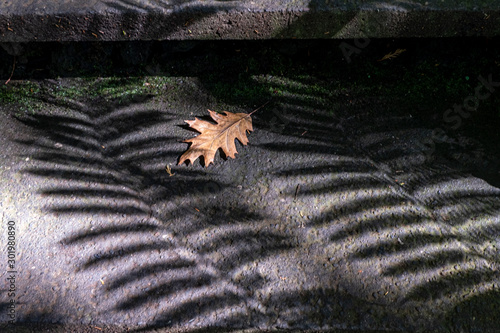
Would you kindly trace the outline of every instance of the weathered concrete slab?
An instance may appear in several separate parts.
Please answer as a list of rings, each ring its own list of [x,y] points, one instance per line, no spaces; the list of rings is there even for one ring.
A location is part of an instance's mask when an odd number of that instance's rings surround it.
[[[12,0],[0,2],[0,42],[57,41],[100,41],[194,39],[257,39],[280,38],[362,38],[480,36],[498,36],[500,31],[500,2],[493,0],[479,0],[475,1],[459,0],[356,1],[352,0],[280,0],[229,1],[151,0],[90,0],[86,1],[72,0]]]
[[[193,69],[201,61],[207,73],[193,74],[190,70],[177,76],[49,78],[39,81],[14,80],[5,86],[0,100],[0,243],[8,245],[8,226],[14,226],[17,251],[14,280],[6,268],[0,271],[0,324],[8,322],[8,306],[13,303],[17,322],[83,325],[80,331],[68,326],[58,332],[278,332],[277,329],[311,330],[306,332],[495,332],[500,327],[500,175],[497,130],[500,124],[495,103],[498,91],[496,71],[492,76],[483,73],[494,66],[500,52],[490,52],[486,62],[470,43],[465,51],[450,54],[460,60],[453,65],[431,48],[435,61],[419,67],[422,58],[401,63],[409,50],[391,63],[377,62],[378,70],[373,65],[351,65],[356,71],[311,60],[322,50],[312,50],[310,58],[291,62],[292,58],[281,61],[269,48],[261,56],[286,66],[283,74],[253,70],[261,74],[234,75],[247,64],[262,62],[239,44],[239,52],[218,49],[224,57],[209,56],[210,50],[183,55],[185,64]],[[236,159],[223,159],[219,154],[216,163],[205,169],[197,160],[194,166],[176,165],[188,145],[180,141],[196,135],[181,126],[188,119],[205,116],[209,108],[246,113],[272,100],[255,114],[249,145],[239,147]],[[481,89],[480,107],[454,131],[433,114],[445,115],[448,102],[471,99],[466,95],[481,83],[480,74],[488,78],[492,85]],[[491,142],[491,149],[464,129],[481,127],[481,136]],[[38,327],[31,331],[23,331],[17,326],[0,327],[0,332],[46,332]],[[437,94],[418,94],[430,81]],[[457,76],[439,79],[441,67]],[[0,262],[7,263],[8,249],[0,251]],[[392,80],[407,71],[403,83]],[[485,168],[489,176],[475,176],[476,172]],[[331,59],[336,50],[317,57]],[[449,43],[442,43],[442,49],[455,50]],[[456,85],[470,75],[470,82]],[[219,69],[221,77],[209,73]]]

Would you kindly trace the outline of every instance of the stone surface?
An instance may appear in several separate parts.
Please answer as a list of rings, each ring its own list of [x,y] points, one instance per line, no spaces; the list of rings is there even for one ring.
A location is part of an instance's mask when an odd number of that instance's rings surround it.
[[[117,41],[132,40],[243,39],[296,38],[368,38],[479,36],[497,36],[500,30],[500,3],[494,0],[482,1],[442,1],[438,0],[420,1],[357,1],[325,0],[295,1],[291,0],[277,1],[266,0],[244,1],[207,1],[171,0],[157,1],[135,0],[108,0],[100,1],[54,0],[49,2],[41,0],[16,0],[0,2],[0,42],[61,41]]]
[[[435,332],[492,332],[499,326],[500,236],[500,187],[498,135],[499,43],[458,39],[453,44],[447,40],[430,49],[428,40],[405,44],[374,41],[349,63],[341,60],[342,52],[329,41],[300,41],[295,56],[280,56],[285,50],[261,47],[280,42],[204,42],[190,51],[171,53],[159,62],[173,74],[156,76],[52,75],[36,80],[14,78],[0,89],[0,244],[0,264],[6,265],[7,223],[14,221],[16,234],[16,297],[9,295],[10,285],[0,284],[0,332],[31,332],[14,326],[3,327],[10,301],[15,300],[18,323],[81,325],[60,330],[66,332],[123,332],[133,328],[188,332],[284,329]],[[176,165],[187,144],[180,141],[196,135],[182,127],[184,120],[208,115],[206,109],[249,112],[270,101],[255,114],[249,146],[239,146],[236,160],[217,156],[214,166]],[[445,116],[446,110],[476,91],[483,97],[475,114],[463,119],[460,127]],[[57,57],[55,66],[81,67],[82,59]],[[398,47],[408,50],[390,62],[376,60]],[[26,67],[40,68],[38,60],[29,58]],[[0,281],[5,281],[12,273],[0,270]],[[482,77],[492,83],[486,89]],[[32,332],[48,331],[37,326]]]

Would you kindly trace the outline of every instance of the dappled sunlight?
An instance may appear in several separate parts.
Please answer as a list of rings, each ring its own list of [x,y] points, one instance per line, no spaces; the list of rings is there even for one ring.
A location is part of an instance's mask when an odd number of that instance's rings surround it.
[[[370,66],[370,73],[352,73],[340,68],[337,76],[308,68],[296,69],[284,61],[272,74],[243,66],[231,72],[215,71],[218,50],[212,48],[208,54],[193,52],[205,70],[198,78],[188,69],[175,69],[186,76],[149,77],[77,81],[84,93],[71,86],[72,78],[58,79],[32,98],[43,105],[37,112],[24,112],[15,117],[39,137],[17,142],[25,148],[21,158],[32,162],[22,168],[22,176],[36,178],[40,211],[47,226],[35,221],[62,260],[56,273],[69,284],[79,281],[66,294],[57,314],[73,321],[91,312],[90,322],[124,323],[145,331],[152,328],[183,329],[194,332],[208,327],[249,328],[423,330],[458,330],[475,325],[489,329],[489,315],[478,316],[483,308],[498,313],[490,301],[498,295],[499,267],[500,191],[442,152],[450,149],[452,140],[441,142],[438,148],[428,144],[434,124],[426,120],[427,104],[415,106],[379,82],[384,64]],[[198,159],[193,165],[176,165],[187,146],[182,140],[197,134],[187,131],[183,121],[206,115],[206,109],[252,113],[254,131],[248,134],[249,145],[236,144],[237,159],[228,159],[217,151],[214,164],[205,169]],[[247,55],[232,44],[228,44],[236,60]],[[475,313],[476,322],[462,308]],[[454,321],[456,311],[462,311],[460,320]],[[465,134],[449,131],[450,138]],[[27,313],[39,311],[27,304]],[[469,147],[453,146],[459,153]],[[77,305],[74,295],[82,295]],[[274,52],[264,56],[272,60]]]
[[[284,126],[268,129],[284,136],[294,137],[294,143],[263,143],[260,148],[292,153],[295,161],[284,167],[269,169],[276,178],[270,182],[293,202],[288,209],[281,210],[283,217],[287,216],[306,235],[299,247],[307,248],[321,243],[331,268],[330,277],[350,294],[375,306],[397,304],[394,308],[374,309],[363,319],[368,320],[374,316],[397,318],[403,316],[408,324],[431,328],[435,325],[454,325],[440,321],[452,309],[471,298],[494,291],[494,283],[499,280],[498,239],[500,228],[500,190],[464,172],[459,165],[448,162],[424,138],[432,132],[420,120],[403,111],[381,111],[393,108],[386,97],[369,98],[372,108],[360,106],[334,107],[327,122],[316,122],[316,115],[328,114],[328,89],[313,89],[306,95],[295,95],[296,107],[286,98],[298,85],[296,80],[266,80],[273,83],[268,92],[279,91],[279,96],[273,96],[275,114],[285,109],[280,119]],[[314,110],[302,108],[300,103],[317,98]],[[490,327],[487,322],[480,322],[478,327]],[[308,89],[306,85],[301,88],[302,94]],[[290,184],[283,188],[282,182]]]

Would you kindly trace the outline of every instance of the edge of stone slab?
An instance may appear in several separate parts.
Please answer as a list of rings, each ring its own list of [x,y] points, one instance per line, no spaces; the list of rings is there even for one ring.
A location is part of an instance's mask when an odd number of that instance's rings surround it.
[[[253,329],[231,329],[219,327],[192,329],[194,328],[155,328],[141,329],[118,325],[109,325],[89,324],[85,325],[67,324],[27,323],[26,324],[0,325],[2,332],[9,333],[35,333],[42,332],[60,333],[73,332],[77,333],[98,332],[106,332],[110,333],[119,332],[163,333],[382,333],[407,333],[406,331],[354,330],[333,329],[327,330],[315,330],[311,329],[307,330],[289,329]]]
[[[443,0],[386,1],[322,0],[301,1],[283,0],[278,2],[270,0],[240,1],[185,1],[181,3],[168,0],[159,1],[137,0],[54,0],[49,2],[45,0],[0,1],[0,42],[16,43],[54,41],[66,42],[75,41],[181,40],[258,39],[290,38],[311,39],[322,38],[380,38],[486,36],[491,37],[500,35],[500,1],[493,0],[461,1]]]
[[[473,11],[500,10],[500,3],[496,0],[409,0],[405,1],[381,0],[254,0],[131,0],[88,0],[84,1],[78,0],[18,0],[0,2],[1,15],[59,15],[92,13],[131,12],[143,13],[158,12],[168,14],[181,11],[234,11],[238,12],[251,11],[257,12],[296,11],[323,11],[332,12],[336,11],[381,10],[406,11],[414,10],[425,11]]]

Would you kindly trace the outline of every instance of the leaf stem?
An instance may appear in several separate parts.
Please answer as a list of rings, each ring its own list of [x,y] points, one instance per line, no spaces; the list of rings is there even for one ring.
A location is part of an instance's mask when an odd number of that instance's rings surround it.
[[[251,115],[257,111],[262,108],[270,102],[271,101],[268,101],[262,105],[261,106],[254,110],[250,113],[247,115]]]

